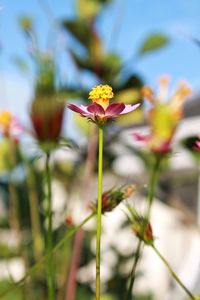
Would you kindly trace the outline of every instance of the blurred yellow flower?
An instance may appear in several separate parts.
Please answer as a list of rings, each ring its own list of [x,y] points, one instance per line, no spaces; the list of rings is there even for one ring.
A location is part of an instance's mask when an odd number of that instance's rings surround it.
[[[11,122],[12,118],[12,114],[8,111],[0,111],[0,124],[1,126],[6,128],[6,127],[8,128]]]
[[[142,94],[144,98],[150,102],[153,106],[149,111],[148,116],[148,120],[150,128],[150,134],[143,138],[151,151],[156,152],[169,152],[171,145],[171,141],[177,126],[182,117],[183,113],[183,107],[187,96],[191,95],[191,89],[186,82],[179,82],[177,87],[172,96],[169,96],[169,77],[165,76],[160,77],[158,82],[159,86],[158,92],[155,94],[153,90],[150,86],[145,86],[142,90]],[[142,140],[141,136],[137,135],[138,139]]]
[[[18,138],[22,131],[22,128],[18,121],[19,120],[8,111],[2,111],[4,110],[0,111],[0,134],[4,135],[2,136],[10,137],[17,141]]]

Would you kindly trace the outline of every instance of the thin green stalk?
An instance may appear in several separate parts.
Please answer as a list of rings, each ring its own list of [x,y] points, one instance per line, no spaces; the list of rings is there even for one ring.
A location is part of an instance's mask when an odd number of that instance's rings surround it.
[[[100,126],[99,131],[99,144],[98,163],[98,198],[97,217],[97,224],[96,243],[96,300],[100,300],[100,262],[101,234],[101,223],[102,203],[102,179],[103,159],[103,130]]]
[[[134,253],[134,261],[130,276],[130,282],[127,292],[126,296],[126,300],[131,299],[132,290],[134,285],[135,279],[136,268],[140,257],[141,250],[142,244],[142,240],[139,240],[137,246],[136,251]]]
[[[75,236],[73,244],[72,253],[70,260],[69,272],[68,272],[66,288],[65,296],[65,300],[73,300],[76,298],[77,282],[77,274],[79,267],[85,233],[85,230],[79,230]],[[85,200],[83,205],[83,209],[89,206],[89,201],[88,194],[90,191],[92,180],[94,174],[94,170],[96,162],[96,156],[98,140],[97,129],[99,129],[95,126],[93,126],[91,136],[88,143],[87,152],[87,157],[85,166],[84,179],[82,185],[82,198]]]
[[[49,164],[50,155],[49,151],[46,155],[46,162],[45,167],[47,183],[47,231],[46,252],[48,253],[47,266],[47,275],[48,295],[48,300],[54,300],[55,298],[54,276],[54,271],[53,258],[52,251],[53,247],[52,230],[52,200],[51,181],[51,176]]]
[[[155,159],[155,163],[152,169],[151,176],[150,174],[150,179],[148,193],[148,204],[146,216],[146,219],[149,220],[151,211],[152,204],[154,199],[155,192],[157,185],[160,169],[161,159],[162,161],[162,156],[156,156]]]
[[[42,255],[42,253],[44,248],[44,244],[41,231],[40,218],[40,216],[38,208],[39,202],[38,204],[37,186],[36,188],[35,176],[30,164],[28,160],[24,157],[22,157],[22,159],[27,170],[27,176],[26,181],[28,196],[30,209],[31,227],[33,242],[33,252],[35,260],[36,262]]]
[[[169,271],[172,276],[176,281],[184,290],[189,297],[189,298],[193,300],[197,299],[195,297],[187,288],[182,282],[177,275],[173,270],[167,261],[162,255],[159,251],[155,246],[155,245],[152,244],[151,246],[155,252],[159,257],[165,265]]]
[[[198,176],[197,174],[198,178],[198,183],[197,198],[197,223],[199,227],[200,225],[200,160],[198,163]]]
[[[160,168],[161,158],[163,157],[159,156],[156,156],[155,158],[155,162],[152,169],[150,177],[148,193],[147,200],[148,201],[147,205],[147,209],[145,219],[147,220],[147,224],[148,224],[150,216],[152,204],[154,199],[155,192],[158,180]],[[138,240],[136,251],[134,254],[134,260],[133,265],[130,276],[130,281],[127,293],[125,298],[126,300],[130,300],[133,288],[135,282],[136,272],[137,265],[138,265],[141,254],[142,242],[142,240]],[[145,231],[145,227],[144,225],[143,231]]]
[[[96,213],[92,213],[87,217],[77,226],[73,228],[65,234],[65,236],[58,242],[56,246],[54,246],[51,253],[48,253],[44,256],[39,259],[39,261],[30,268],[29,269],[26,273],[24,277],[18,281],[11,287],[0,293],[0,298],[2,298],[10,292],[14,290],[17,286],[22,285],[26,280],[28,278],[34,274],[37,270],[43,266],[43,265],[49,258],[51,256],[60,248],[64,245],[66,241],[89,221],[95,214]]]

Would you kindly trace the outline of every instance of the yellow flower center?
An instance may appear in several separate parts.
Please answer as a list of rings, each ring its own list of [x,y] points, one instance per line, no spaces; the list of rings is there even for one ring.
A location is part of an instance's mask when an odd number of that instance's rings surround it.
[[[110,99],[112,99],[114,95],[114,93],[112,91],[112,87],[111,87],[108,85],[99,85],[94,87],[93,87],[89,94],[89,99],[90,99],[94,102],[95,102],[100,105],[105,109],[106,109],[109,104]]]
[[[1,113],[0,111],[0,125],[6,129],[7,128],[8,128],[12,119],[12,114],[10,112],[6,111],[2,111]]]

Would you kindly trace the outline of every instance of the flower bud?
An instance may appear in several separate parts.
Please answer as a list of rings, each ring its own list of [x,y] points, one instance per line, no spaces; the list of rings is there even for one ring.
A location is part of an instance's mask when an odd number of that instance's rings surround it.
[[[141,216],[136,216],[135,216],[133,221],[132,219],[132,228],[138,238],[144,242],[146,244],[153,244],[154,240],[152,228],[151,224],[143,217]]]
[[[113,189],[109,189],[111,190],[105,191],[102,195],[102,213],[110,212],[111,211],[119,204],[125,199],[126,199],[132,195],[135,191],[136,190],[136,186],[132,185],[127,185],[129,186]],[[96,203],[92,205],[92,209],[96,212],[97,208],[97,200]]]
[[[61,132],[63,119],[64,107],[64,103],[55,99],[52,99],[53,96],[47,98],[47,97],[43,96],[43,97],[36,98],[33,102],[31,108],[31,119],[35,134],[36,137],[40,143],[55,143],[59,140]]]

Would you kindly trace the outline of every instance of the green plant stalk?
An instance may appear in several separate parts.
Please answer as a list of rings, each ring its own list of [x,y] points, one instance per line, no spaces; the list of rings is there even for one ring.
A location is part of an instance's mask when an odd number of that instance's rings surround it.
[[[11,224],[11,228],[15,230],[17,234],[20,245],[21,248],[22,240],[21,231],[21,227],[19,219],[19,204],[17,194],[13,185],[10,178],[8,185],[9,194],[10,198],[11,206],[10,204],[11,216],[12,221]]]
[[[22,255],[25,265],[26,270],[27,268],[29,263],[28,262],[28,255],[26,250],[23,246],[23,240],[22,229],[20,219],[21,221],[20,214],[20,199],[17,190],[17,188],[13,182],[11,177],[10,175],[8,186],[11,205],[10,209],[11,213],[11,220],[10,224],[16,232],[19,243],[19,249]],[[10,138],[6,138],[10,143],[10,159],[8,163],[10,174],[12,174],[13,167],[17,165],[17,152],[16,154],[17,149],[15,144]],[[22,288],[22,299],[25,299],[26,297],[27,290],[31,288],[31,282],[30,282],[26,284],[28,285]],[[30,299],[32,299],[31,295],[30,294]]]
[[[51,180],[51,174],[49,164],[50,157],[50,153],[48,151],[46,154],[46,162],[45,167],[47,183],[47,219],[46,248],[46,253],[48,253],[47,266],[47,271],[46,269],[47,275],[48,296],[48,300],[54,300],[55,298],[54,274],[53,256],[52,253],[53,246],[52,229],[52,201]]]
[[[200,161],[198,161],[198,176],[197,174],[198,178],[198,183],[197,198],[197,223],[199,227],[200,225]]]
[[[102,179],[103,159],[103,128],[101,127],[99,127],[99,144],[98,163],[98,197],[97,216],[97,223],[96,242],[96,300],[100,300],[100,262],[101,242],[101,223],[102,203]]]
[[[38,202],[38,196],[36,191],[37,189],[36,185],[34,172],[32,171],[31,166],[29,162],[26,158],[22,157],[22,159],[27,169],[27,177],[26,181],[27,187],[28,196],[30,208],[31,226],[32,235],[33,241],[33,252],[35,260],[36,262],[42,255],[42,253],[44,248],[44,244],[41,231],[40,218],[38,207],[39,203]]]
[[[152,169],[152,171],[150,177],[149,187],[148,194],[148,204],[146,216],[146,219],[149,220],[150,218],[151,209],[154,198],[155,192],[157,185],[159,175],[160,171],[160,168],[162,157],[163,156],[159,155],[155,157],[155,163]]]
[[[151,246],[155,252],[159,257],[165,265],[169,271],[172,276],[175,280],[184,290],[189,297],[190,299],[194,300],[196,299],[194,295],[190,292],[180,279],[177,275],[173,270],[167,261],[162,255],[159,251],[155,246],[155,245],[152,244]]]
[[[130,276],[130,283],[127,291],[126,300],[131,299],[131,297],[133,286],[134,286],[136,269],[140,256],[142,244],[142,240],[139,240],[137,246],[136,251],[134,253],[134,260],[133,265]]]
[[[77,284],[77,274],[80,263],[81,256],[85,232],[84,230],[79,230],[75,236],[72,251],[72,255],[70,261],[70,265],[67,280],[65,296],[65,300],[74,300],[76,296]],[[82,186],[82,193],[83,199],[85,199],[83,208],[89,206],[90,201],[88,198],[88,194],[90,191],[92,180],[94,174],[94,170],[96,162],[96,156],[98,139],[97,132],[97,127],[93,125],[91,136],[88,143],[87,152],[87,157],[85,167],[84,178]]]
[[[147,205],[146,220],[149,220],[151,211],[152,204],[154,199],[155,192],[158,180],[160,168],[161,161],[162,159],[162,155],[161,157],[160,155],[155,157],[155,162],[152,169],[150,177],[148,193],[147,199],[148,203]],[[130,276],[130,281],[129,285],[125,299],[128,300],[130,300],[133,288],[135,282],[136,272],[137,265],[138,265],[141,254],[142,244],[143,242],[139,238],[137,246],[136,251],[134,254],[134,260],[133,265]],[[143,229],[145,232],[145,227]]]
[[[91,219],[95,214],[94,212],[93,212],[81,222],[78,226],[74,227],[68,232],[65,235],[53,248],[51,253],[48,253],[44,256],[39,259],[39,261],[30,268],[29,269],[26,273],[23,278],[16,282],[14,283],[16,284],[11,287],[0,293],[0,298],[2,298],[10,292],[14,290],[17,286],[21,285],[31,276],[39,269],[43,266],[43,265],[49,258],[51,256],[59,249],[64,245],[67,240],[71,237]]]

